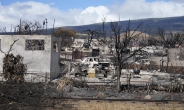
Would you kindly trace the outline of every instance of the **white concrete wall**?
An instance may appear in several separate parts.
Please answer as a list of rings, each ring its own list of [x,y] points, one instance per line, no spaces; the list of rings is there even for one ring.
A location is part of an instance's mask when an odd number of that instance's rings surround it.
[[[34,73],[43,74],[48,73],[59,72],[59,63],[57,65],[56,62],[59,62],[59,51],[58,53],[53,53],[53,48],[50,42],[54,40],[51,40],[51,35],[0,35],[1,43],[1,47],[2,51],[7,52],[9,49],[11,44],[12,44],[14,40],[19,39],[15,44],[14,43],[13,50],[9,53],[13,53],[15,55],[19,54],[24,57],[23,62],[28,65],[27,66],[28,70],[26,71],[29,73]],[[44,50],[25,50],[25,45],[26,39],[37,39],[44,40]],[[0,72],[2,72],[2,67],[3,63],[2,62],[4,55],[3,53],[0,53]],[[52,73],[51,76],[53,77]],[[53,65],[53,66],[50,65],[54,64]],[[52,56],[50,55],[53,54]],[[54,61],[51,61],[52,60]]]
[[[50,64],[51,71],[50,78],[53,79],[58,77],[60,73],[60,63],[59,65],[60,61],[60,47],[61,43],[60,39],[59,39],[56,37],[52,37],[51,40],[51,54],[50,52],[51,56],[51,61],[50,59],[51,66]],[[58,50],[57,51],[53,50],[54,42],[57,42],[57,48]]]
[[[170,62],[175,61],[176,61],[176,58],[179,53],[180,55],[180,49],[178,48],[171,48],[169,49],[168,50],[168,57]]]
[[[148,57],[148,59],[150,59],[152,61],[156,61],[160,62],[161,60],[168,61],[168,57]]]

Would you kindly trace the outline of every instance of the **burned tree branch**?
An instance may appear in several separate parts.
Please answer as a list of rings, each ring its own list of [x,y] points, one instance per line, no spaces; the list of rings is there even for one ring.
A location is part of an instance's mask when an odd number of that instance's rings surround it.
[[[6,53],[10,54],[8,53],[13,50],[13,48],[12,50],[14,43],[15,45],[15,41],[16,43],[19,39],[15,40],[14,41],[10,46],[10,48],[8,52]]]
[[[134,50],[132,54],[127,54],[123,52],[127,51],[131,46],[132,41],[133,42],[138,42],[134,39],[138,38],[138,36],[142,34],[142,31],[139,33],[138,34],[136,33],[143,23],[139,24],[134,30],[131,34],[130,27],[130,19],[127,27],[126,30],[121,32],[122,28],[119,23],[115,22],[111,22],[111,27],[112,33],[114,37],[115,41],[115,50],[116,52],[114,56],[115,56],[115,59],[117,63],[118,68],[117,77],[117,92],[119,92],[120,88],[120,79],[122,64],[124,63],[130,58],[136,55],[137,55],[137,53],[144,47],[139,47],[138,49]]]
[[[19,39],[15,40],[14,41],[12,44],[11,44],[9,49],[7,53],[3,52],[1,48],[0,51],[0,52],[5,53],[3,54],[8,55],[10,51],[14,50],[12,49],[14,44],[16,43],[14,42],[17,42]]]

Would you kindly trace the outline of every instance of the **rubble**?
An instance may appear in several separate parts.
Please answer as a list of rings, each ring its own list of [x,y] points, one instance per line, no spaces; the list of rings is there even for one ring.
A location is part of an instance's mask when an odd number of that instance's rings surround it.
[[[131,69],[122,69],[121,72],[122,74],[120,78],[120,81],[122,85],[127,85],[128,83],[128,79],[130,80],[130,84],[134,86],[141,87],[154,90],[163,91],[174,91],[173,89],[174,87],[176,92],[176,89],[182,92],[183,90],[182,81],[184,80],[178,78],[182,75],[177,75],[175,74],[173,75],[169,73],[167,73],[156,71],[141,70],[137,73],[135,73],[135,70]],[[98,66],[92,68],[88,68],[88,66],[80,66],[78,64],[76,68],[74,65],[74,71],[70,72],[72,73],[66,74],[67,77],[70,77],[74,79],[79,81],[82,79],[89,85],[116,85],[116,76],[114,71],[112,71],[107,74],[103,71],[106,67],[105,65],[102,69],[102,67]],[[175,83],[178,83],[178,84],[173,85],[174,83],[172,83],[173,88],[172,86],[171,88],[171,80],[176,81]],[[86,73],[85,74],[87,75],[82,75],[83,73],[82,69],[83,71],[84,69]],[[74,75],[77,74],[82,74],[78,76]],[[146,90],[149,91],[151,90]],[[177,78],[178,80],[176,80]]]
[[[97,96],[97,98],[105,98],[105,94],[103,92],[99,92]]]
[[[149,95],[147,95],[143,98],[146,100],[151,100],[152,97]]]
[[[169,100],[171,96],[168,94],[171,93],[180,92],[182,95],[183,87],[183,80],[182,75],[176,74],[172,74],[164,72],[160,72],[159,70],[145,70],[139,69],[141,70],[137,73],[136,74],[134,69],[123,69],[122,68],[121,73],[120,81],[122,86],[121,93],[120,91],[118,95],[116,91],[116,86],[117,78],[115,74],[115,67],[113,71],[108,71],[110,73],[106,74],[105,70],[104,72],[105,66],[103,68],[99,66],[91,67],[90,68],[87,66],[74,64],[78,67],[73,66],[72,73],[68,72],[65,76],[66,79],[71,79],[69,80],[73,82],[77,81],[79,84],[75,83],[75,84],[80,85],[84,83],[80,83],[78,82],[83,82],[84,81],[86,85],[84,86],[77,86],[72,84],[71,89],[72,87],[71,91],[64,91],[65,96],[69,97],[73,97],[98,98],[105,98],[107,99],[112,98],[128,99],[132,99],[159,100]],[[80,75],[76,75],[74,74],[79,73]],[[129,80],[130,82],[127,81]]]
[[[152,94],[157,94],[157,91],[156,90],[152,90]]]
[[[88,68],[88,66],[80,65],[79,66],[76,62],[75,64],[71,64],[70,69],[68,69],[73,71],[68,71],[64,76],[59,79],[52,80],[51,82],[47,82],[45,88],[44,91],[44,95],[52,98],[59,97],[88,98],[99,98],[112,99],[116,98],[121,99],[132,99],[159,100],[168,100],[175,96],[170,96],[169,93],[177,93],[183,94],[183,77],[182,75],[166,73],[165,72],[145,70],[141,70],[137,73],[132,69],[122,69],[121,71],[121,75],[120,80],[122,87],[122,88],[118,95],[116,91],[116,86],[117,78],[115,74],[115,68],[111,69],[106,68],[106,66],[102,67],[98,66],[92,68]],[[35,81],[45,80],[43,78],[39,78],[39,80],[35,79]],[[163,95],[162,91],[168,93],[167,95]]]

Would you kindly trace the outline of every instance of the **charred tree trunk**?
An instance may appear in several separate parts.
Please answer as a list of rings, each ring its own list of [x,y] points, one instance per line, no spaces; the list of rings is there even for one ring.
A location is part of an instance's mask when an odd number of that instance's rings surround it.
[[[122,64],[119,64],[117,74],[117,93],[119,93],[120,89],[120,81],[121,69],[120,65]]]

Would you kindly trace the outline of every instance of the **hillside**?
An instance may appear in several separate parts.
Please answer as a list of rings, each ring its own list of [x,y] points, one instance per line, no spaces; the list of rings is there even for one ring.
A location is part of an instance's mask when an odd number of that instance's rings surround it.
[[[131,20],[130,27],[131,25],[131,30],[133,30],[141,23],[143,23],[142,28],[142,30],[148,29],[148,26],[151,30],[151,34],[154,34],[157,29],[157,27],[159,27],[164,28],[167,32],[170,31],[182,31],[182,30],[184,26],[184,16],[179,16],[181,17],[175,17],[159,18],[155,18],[143,19],[135,20]],[[98,24],[94,24],[78,26],[69,26],[65,28],[68,28],[73,29],[77,31],[77,32],[81,32],[86,29],[98,29],[102,26],[99,22]],[[120,21],[120,23],[125,29],[128,24],[128,20],[126,21]],[[107,22],[105,25],[106,28],[104,28],[108,31],[110,31],[110,22]]]
[[[147,29],[151,29],[150,34],[155,34],[158,26],[159,27],[160,27],[164,29],[168,32],[172,31],[173,32],[178,31],[182,31],[182,30],[184,26],[184,16],[180,16],[178,17],[174,17],[158,18],[151,18],[145,19],[131,20],[130,27],[131,25],[131,30],[133,30],[141,23],[143,23],[142,28],[141,28],[143,31]],[[95,24],[84,25],[76,26],[62,26],[62,27],[71,29],[75,30],[79,33],[85,30],[89,29],[96,30],[102,27],[102,23],[97,23]],[[110,32],[111,28],[110,27],[110,22],[106,22],[105,24],[105,28],[107,32]],[[128,24],[128,20],[124,21],[120,21],[120,23],[124,29],[125,29]],[[53,29],[51,28],[47,30],[47,35],[48,34],[51,34],[53,31]],[[46,32],[46,31],[42,33],[43,34],[45,34]],[[55,29],[56,29],[60,27],[56,27]],[[1,32],[0,34],[2,34]]]

